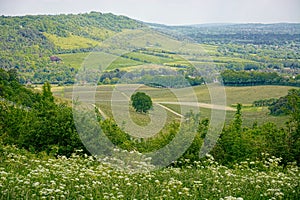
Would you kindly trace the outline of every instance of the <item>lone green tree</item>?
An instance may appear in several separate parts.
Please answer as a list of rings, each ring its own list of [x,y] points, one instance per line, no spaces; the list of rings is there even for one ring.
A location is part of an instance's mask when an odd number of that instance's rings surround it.
[[[131,96],[132,105],[136,112],[146,113],[151,109],[153,104],[152,105],[152,101],[150,97],[151,96],[149,96],[143,92],[137,92]]]

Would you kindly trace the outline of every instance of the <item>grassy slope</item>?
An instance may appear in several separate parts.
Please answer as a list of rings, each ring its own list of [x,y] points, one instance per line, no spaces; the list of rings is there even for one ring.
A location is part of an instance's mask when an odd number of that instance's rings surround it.
[[[75,53],[73,54],[62,54],[58,55],[62,60],[62,62],[68,66],[72,67],[73,68],[78,69],[80,67],[84,60],[89,54],[90,53]]]
[[[115,32],[108,29],[103,28],[89,27],[82,27],[82,30],[86,31],[90,36],[101,40],[104,40],[114,35],[115,33]]]
[[[71,49],[69,50],[75,49],[86,48],[98,46],[101,44],[100,42],[87,38],[79,36],[74,35],[70,35],[67,37],[60,37],[53,34],[45,33],[43,33],[50,41],[54,43],[54,45],[66,50],[67,49]]]

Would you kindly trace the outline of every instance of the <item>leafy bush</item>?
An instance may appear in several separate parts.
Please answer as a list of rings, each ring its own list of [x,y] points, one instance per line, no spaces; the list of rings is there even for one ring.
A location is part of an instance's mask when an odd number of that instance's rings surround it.
[[[297,102],[293,102],[289,101],[293,98],[295,98],[300,97],[300,90],[298,89],[299,90],[291,89],[286,96],[282,97],[277,100],[272,104],[269,107],[270,113],[273,115],[284,115],[291,114],[292,110],[292,103],[296,104],[297,106]]]
[[[70,155],[76,149],[85,149],[78,136],[73,119],[72,109],[64,104],[56,104],[52,95],[49,83],[45,83],[42,94],[34,92],[19,84],[16,80],[9,81],[1,79],[2,91],[0,105],[0,139],[6,144],[14,144],[21,148],[25,148],[34,152],[39,152],[44,151],[58,155]]]

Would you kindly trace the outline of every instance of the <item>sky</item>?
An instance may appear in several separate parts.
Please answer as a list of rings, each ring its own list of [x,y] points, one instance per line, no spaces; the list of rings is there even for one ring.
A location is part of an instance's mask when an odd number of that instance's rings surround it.
[[[104,13],[110,12],[119,15],[123,15],[146,22],[150,22],[171,25],[185,25],[194,24],[217,23],[278,23],[283,22],[300,23],[300,0],[0,0],[0,15],[21,15],[52,14],[87,13],[91,11],[96,11]]]

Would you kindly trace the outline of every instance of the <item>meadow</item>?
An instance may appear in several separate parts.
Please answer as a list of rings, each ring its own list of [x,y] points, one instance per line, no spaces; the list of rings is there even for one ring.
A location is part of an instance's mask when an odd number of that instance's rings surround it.
[[[265,161],[246,161],[235,165],[231,168],[226,167],[219,164],[209,155],[202,161],[191,163],[185,168],[179,168],[169,167],[161,169],[153,170],[153,166],[147,163],[147,159],[138,161],[131,159],[131,169],[117,158],[97,158],[85,155],[81,155],[80,151],[68,158],[63,156],[56,158],[50,155],[40,154],[32,154],[24,150],[18,149],[12,146],[6,146],[0,145],[0,172],[1,176],[0,181],[0,199],[196,199],[218,199],[222,200],[265,199],[299,199],[300,195],[299,185],[300,179],[299,167],[291,164],[284,168],[278,165],[280,158],[271,157],[265,154]]]

